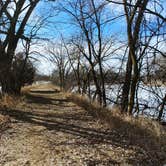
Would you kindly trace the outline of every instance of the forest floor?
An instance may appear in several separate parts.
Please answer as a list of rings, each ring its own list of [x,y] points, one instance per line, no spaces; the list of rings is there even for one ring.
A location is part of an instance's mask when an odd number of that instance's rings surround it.
[[[11,117],[10,125],[0,136],[0,166],[83,166],[126,165],[150,165],[154,164],[154,160],[151,164],[150,159],[154,157],[149,155],[147,152],[136,145],[132,145],[128,144],[126,139],[119,133],[115,130],[110,130],[108,125],[99,121],[90,115],[82,108],[67,100],[62,92],[58,92],[54,87],[47,87],[44,85],[33,89],[26,96],[23,102],[17,105],[13,110],[9,110],[4,113]]]

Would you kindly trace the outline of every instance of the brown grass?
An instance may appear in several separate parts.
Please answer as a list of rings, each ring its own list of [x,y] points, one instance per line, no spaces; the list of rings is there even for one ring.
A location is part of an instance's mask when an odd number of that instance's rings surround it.
[[[0,101],[0,137],[2,133],[2,132],[6,130],[10,125],[11,119],[7,114],[6,116],[6,110],[10,110],[8,109],[13,110],[15,108],[16,108],[17,105],[21,103],[22,99],[21,97],[15,96],[11,96],[6,94],[6,95],[1,96]]]
[[[50,83],[46,84],[33,84],[28,86],[22,87],[21,92],[23,95],[26,94],[30,93],[30,91],[34,89],[37,90],[45,90],[43,89],[49,90],[47,89],[53,90],[60,91],[60,88],[59,87],[54,85]]]
[[[3,132],[8,126],[9,128],[10,117],[9,116],[5,116],[0,114],[0,137],[1,135],[2,130]]]
[[[6,94],[2,96],[0,100],[0,106],[3,110],[4,109],[10,108],[8,109],[12,108],[12,109],[16,107],[16,105],[17,105],[21,102],[22,98],[18,96],[16,96],[12,95],[14,96]]]
[[[34,84],[32,85],[25,86],[21,88],[21,92],[22,94],[26,94],[30,92],[31,90],[32,89],[38,86]]]
[[[11,97],[6,95],[2,97],[1,96],[0,103],[0,138],[3,130],[4,131],[7,127],[8,129],[10,122],[9,124],[10,120],[10,117],[6,115],[3,114],[5,114],[5,110],[10,107],[11,109],[14,105],[14,99]]]
[[[113,108],[115,109],[111,110],[107,108],[102,108],[96,103],[91,103],[86,97],[74,94],[66,94],[67,98],[71,101],[75,103],[83,108],[93,116],[102,122],[106,122],[109,126],[110,129],[115,130],[122,134],[122,139],[128,140],[127,141],[129,145],[133,145],[143,149],[151,155],[153,157],[151,158],[156,157],[156,159],[160,160],[166,159],[166,143],[165,139],[166,137],[166,133],[164,129],[158,122],[142,117],[136,118],[122,114],[120,112],[118,108]]]

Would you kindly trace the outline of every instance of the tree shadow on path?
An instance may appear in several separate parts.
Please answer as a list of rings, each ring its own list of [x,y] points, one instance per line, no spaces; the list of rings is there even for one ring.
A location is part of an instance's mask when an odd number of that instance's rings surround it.
[[[25,111],[17,109],[13,110],[0,110],[0,113],[2,113],[7,115],[13,118],[18,122],[25,123],[29,123],[35,125],[43,126],[49,131],[66,133],[77,137],[80,138],[86,139],[89,145],[94,144],[94,145],[101,144],[109,144],[114,147],[120,147],[127,150],[132,149],[131,145],[137,146],[142,148],[142,144],[134,144],[134,142],[131,143],[129,137],[128,139],[127,135],[122,135],[119,131],[111,130],[96,129],[91,127],[87,127],[87,125],[86,124],[84,128],[79,122],[84,122],[82,123],[88,124],[88,122],[97,123],[94,121],[94,117],[85,112],[85,113],[75,111],[75,113],[66,113],[66,111],[63,115],[63,109],[61,113],[62,114],[56,113],[56,109],[55,111],[48,112],[48,110],[44,112],[45,111]],[[31,104],[35,103],[36,104],[50,104],[54,106],[55,102],[61,102],[65,105],[67,105],[69,101],[66,99],[57,98],[53,99],[48,96],[33,94],[29,94],[25,97],[27,97],[27,103]],[[130,124],[126,122],[122,121],[123,125],[130,125],[130,128],[132,128]],[[133,160],[129,159],[128,163],[135,163],[135,159]],[[140,164],[145,162],[140,160]],[[139,127],[138,125],[139,130],[143,130]],[[148,162],[148,160],[147,159],[145,166]],[[137,151],[137,149],[135,155],[136,157]],[[147,134],[149,133],[144,133]]]

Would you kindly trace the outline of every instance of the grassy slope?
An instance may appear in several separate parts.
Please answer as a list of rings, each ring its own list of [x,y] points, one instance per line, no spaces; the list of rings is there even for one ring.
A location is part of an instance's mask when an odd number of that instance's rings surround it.
[[[113,130],[115,130],[122,135],[122,141],[126,142],[126,144],[131,145],[133,145],[144,150],[149,155],[152,160],[156,160],[156,165],[158,161],[163,161],[161,162],[166,163],[166,129],[157,122],[150,119],[144,118],[143,117],[137,118],[131,117],[126,115],[122,115],[116,108],[114,110],[106,109],[101,108],[98,104],[94,103],[90,103],[90,101],[86,98],[82,96],[74,94],[67,94],[67,98],[71,101],[75,103],[83,108],[88,112],[95,118],[99,119],[100,121],[101,122],[109,124],[109,127]]]

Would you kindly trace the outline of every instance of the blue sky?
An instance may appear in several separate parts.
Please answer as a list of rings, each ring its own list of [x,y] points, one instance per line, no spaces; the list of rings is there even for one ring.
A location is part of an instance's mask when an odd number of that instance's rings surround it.
[[[51,14],[47,11],[52,11],[51,13],[52,17],[48,18],[47,23],[48,21],[48,25],[44,26],[43,27],[39,32],[40,36],[50,38],[50,40],[58,41],[60,37],[61,34],[63,34],[63,37],[66,38],[70,38],[70,36],[74,34],[79,33],[79,30],[77,26],[73,24],[73,21],[71,16],[62,12],[61,12],[58,14],[57,10],[53,10],[52,5],[56,6],[55,2],[50,5],[44,3],[40,3],[37,8],[35,12],[36,15],[39,15],[43,17],[46,17]],[[108,24],[105,28],[105,33],[107,33],[106,37],[107,36],[114,34],[114,36],[118,36],[119,38],[121,35],[121,39],[123,39],[126,29],[125,28],[124,19],[121,18]],[[46,74],[50,74],[54,66],[54,65],[51,64],[44,59],[39,56],[38,55],[38,59],[42,62],[40,63],[39,61],[38,66],[39,70]],[[113,9],[109,8],[108,8],[104,16],[102,17],[107,17],[104,19],[110,19],[111,17],[115,14],[110,11]],[[119,13],[120,15],[120,11],[118,11]],[[42,47],[41,50],[43,49]]]
[[[39,16],[43,18],[46,18],[51,15],[47,20],[44,26],[40,29],[39,34],[39,36],[44,38],[48,38],[53,41],[58,41],[60,37],[61,34],[63,34],[64,38],[68,38],[73,34],[74,34],[78,33],[78,29],[75,25],[71,24],[72,20],[70,16],[61,12],[60,13],[52,7],[56,8],[56,2],[46,3],[41,2],[35,10],[33,15]],[[107,36],[112,35],[118,40],[125,41],[126,39],[126,32],[125,17],[118,19],[108,24],[105,28],[105,33],[107,33]],[[102,16],[107,18],[105,19],[110,19],[110,18],[115,16],[120,15],[123,13],[123,7],[122,7],[118,5],[112,5],[111,3],[111,5],[107,7],[107,11],[105,16]],[[44,59],[39,56],[38,57],[39,61],[38,66],[39,70],[46,74],[50,74],[53,69],[54,65]],[[166,0],[162,0],[163,4],[165,8],[164,12],[163,10],[163,16],[166,12]],[[45,46],[41,46],[40,48],[39,46],[39,50],[43,51],[44,47]],[[113,9],[114,11],[111,10]]]

